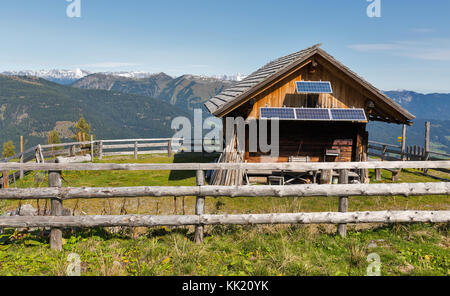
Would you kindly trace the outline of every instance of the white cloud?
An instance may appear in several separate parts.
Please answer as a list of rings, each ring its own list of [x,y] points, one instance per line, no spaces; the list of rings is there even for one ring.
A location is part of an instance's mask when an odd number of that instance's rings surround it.
[[[356,44],[351,45],[348,47],[358,52],[380,53],[422,60],[443,61],[450,61],[450,39],[429,39],[431,40],[413,41],[397,41],[389,43],[378,43]]]
[[[116,68],[134,66],[138,66],[140,65],[135,63],[119,62],[103,62],[99,63],[95,63],[91,64],[80,65],[77,67],[88,68]]]

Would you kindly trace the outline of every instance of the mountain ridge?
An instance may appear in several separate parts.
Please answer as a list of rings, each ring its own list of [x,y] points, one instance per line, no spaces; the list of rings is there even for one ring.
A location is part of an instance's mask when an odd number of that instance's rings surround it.
[[[0,75],[0,131],[0,143],[13,139],[16,146],[20,135],[25,137],[27,146],[45,143],[47,139],[47,132],[57,129],[63,138],[69,139],[73,130],[73,124],[83,115],[92,126],[93,132],[98,138],[170,137],[174,134],[171,125],[172,119],[179,116],[192,117],[191,113],[150,97],[103,90],[84,90],[58,84],[39,78],[27,76],[8,76]]]

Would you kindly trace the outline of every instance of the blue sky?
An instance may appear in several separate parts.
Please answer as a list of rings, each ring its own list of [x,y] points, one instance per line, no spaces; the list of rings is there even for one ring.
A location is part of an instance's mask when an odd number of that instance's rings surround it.
[[[238,72],[248,74],[273,59],[321,42],[324,49],[362,76],[383,90],[406,89],[422,92],[450,92],[450,1],[381,0],[381,18],[368,18],[366,8],[371,3],[364,0],[301,0],[289,1],[278,0],[238,1],[192,0],[188,1],[130,0],[126,1],[106,0],[81,0],[81,18],[68,18],[65,10],[70,3],[65,0],[2,0],[0,4],[0,34],[1,38],[0,71],[12,70],[61,68],[66,69],[80,68],[92,71],[128,71],[165,72],[171,75],[192,74],[233,74]]]

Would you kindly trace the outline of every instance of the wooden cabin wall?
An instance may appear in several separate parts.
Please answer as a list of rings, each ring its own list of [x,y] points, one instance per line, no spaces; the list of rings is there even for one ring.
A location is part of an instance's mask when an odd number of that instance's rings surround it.
[[[275,158],[270,157],[270,153],[266,154],[259,152],[248,152],[248,147],[246,147],[247,151],[245,155],[245,160],[249,162],[288,162],[289,156],[308,156],[311,162],[321,162],[325,161],[325,149],[339,149],[341,153],[340,157],[327,157],[326,161],[335,162],[342,162],[359,161],[364,150],[365,134],[365,124],[346,123],[338,122],[311,122],[289,121],[280,121],[280,128],[279,157]],[[246,134],[247,139],[249,134]]]
[[[353,87],[339,78],[339,74],[335,73],[319,64],[313,71],[308,65],[288,76],[270,88],[258,95],[253,99],[254,103],[250,108],[250,113],[244,108],[241,109],[242,116],[252,119],[259,118],[260,107],[307,107],[306,102],[307,95],[297,94],[295,82],[303,80],[308,81],[330,81],[333,89],[333,94],[320,94],[318,100],[319,107],[324,108],[366,108],[366,97]]]

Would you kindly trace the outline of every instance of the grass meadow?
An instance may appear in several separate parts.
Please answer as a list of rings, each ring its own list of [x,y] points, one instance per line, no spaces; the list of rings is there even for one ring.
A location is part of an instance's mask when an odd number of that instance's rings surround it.
[[[65,276],[69,263],[67,259],[69,254],[78,253],[81,259],[81,275],[90,276],[155,275],[161,276],[172,275],[291,275],[298,276],[313,275],[366,276],[368,265],[367,256],[374,252],[381,257],[381,275],[450,275],[450,251],[449,224],[363,224],[348,226],[348,235],[345,239],[336,235],[336,225],[274,225],[252,226],[205,226],[205,242],[201,246],[193,243],[193,227],[121,228],[103,228],[68,230],[64,232],[63,252],[52,251],[49,247],[48,232],[41,230],[30,232],[7,229],[0,235],[0,275],[40,275]],[[110,215],[128,214],[167,215],[194,214],[195,197],[182,197],[88,200],[73,200],[64,202],[64,207],[79,215],[105,214]],[[195,185],[195,172],[145,171],[88,171],[84,172],[63,172],[63,187],[137,186],[162,186]],[[206,199],[206,213],[214,214],[225,213],[313,212],[338,211],[338,197],[288,198],[210,198]],[[349,199],[349,211],[382,210],[450,210],[450,196],[386,197],[370,197],[353,197]],[[214,159],[197,155],[178,155],[176,159],[161,155],[144,155],[135,160],[128,157],[110,157],[98,162],[130,163],[209,162]],[[18,181],[12,187],[47,187],[47,180],[43,171],[27,175],[24,180]],[[437,180],[424,176],[413,170],[403,170],[399,182],[437,182]],[[18,207],[20,202],[0,201],[0,213],[5,213]],[[50,201],[28,201],[21,204],[28,203],[41,210],[50,208]],[[384,170],[382,183],[390,183],[390,172]]]

